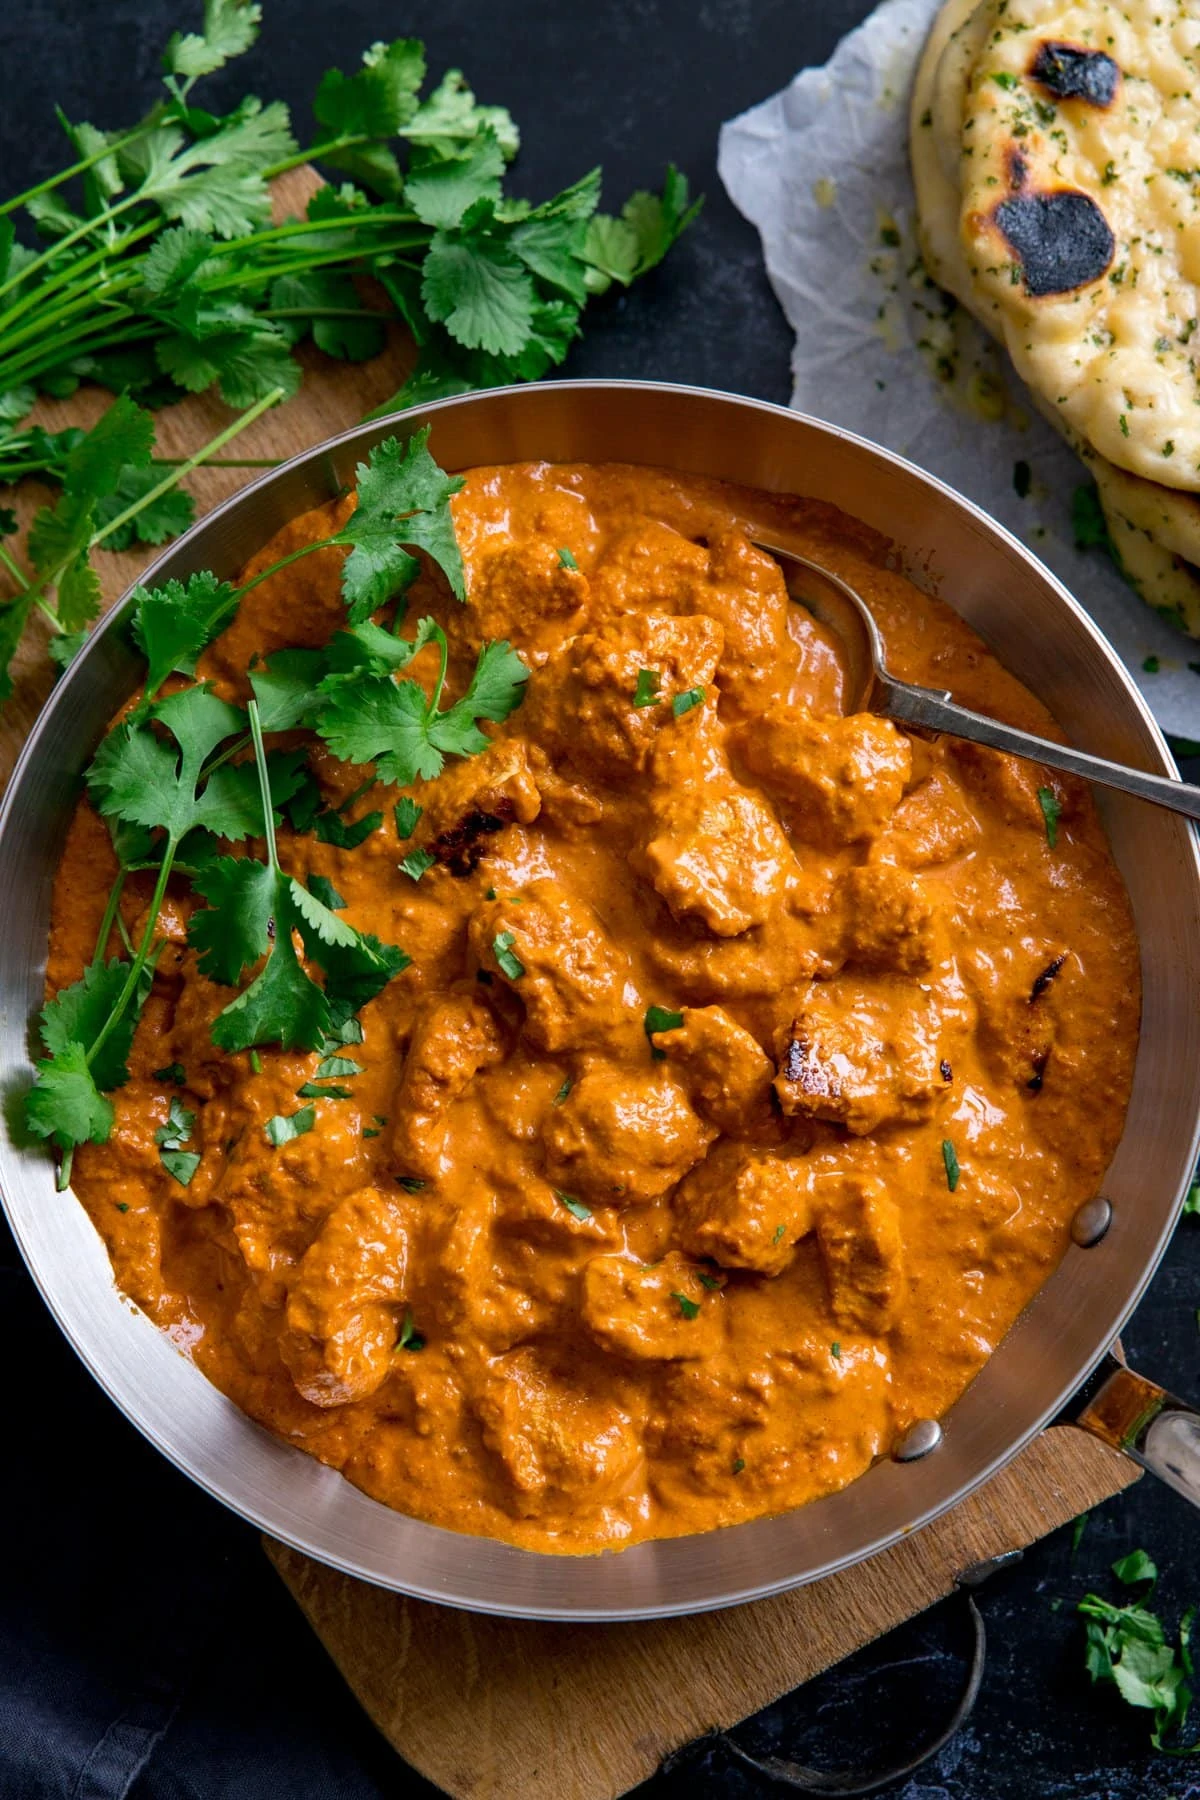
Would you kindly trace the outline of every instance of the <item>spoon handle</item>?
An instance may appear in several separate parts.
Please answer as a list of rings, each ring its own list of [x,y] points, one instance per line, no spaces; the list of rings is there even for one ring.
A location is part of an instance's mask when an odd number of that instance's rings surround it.
[[[1038,737],[953,703],[948,696],[893,680],[884,681],[877,710],[897,722],[955,736],[1126,792],[1194,819],[1200,819],[1200,788],[1173,778],[1147,773]]]

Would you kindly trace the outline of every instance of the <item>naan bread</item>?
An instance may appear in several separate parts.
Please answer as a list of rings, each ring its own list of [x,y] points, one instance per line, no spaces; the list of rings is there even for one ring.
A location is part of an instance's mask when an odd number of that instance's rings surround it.
[[[972,159],[963,156],[965,106],[969,79],[994,27],[994,0],[948,0],[934,23],[917,72],[911,103],[910,146],[918,213],[918,237],[924,261],[932,276],[994,335],[1006,339],[1001,305],[996,293],[974,283],[963,244],[961,168]],[[1031,398],[1083,459],[1096,481],[1112,539],[1125,573],[1147,603],[1176,617],[1192,635],[1200,636],[1200,567],[1200,511],[1200,499],[1115,467],[1072,427],[1062,410],[1033,388]]]
[[[967,81],[961,127],[961,238],[972,284],[995,308],[1009,353],[1022,376],[1088,443],[1121,469],[1185,491],[1200,487],[1200,328],[1200,17],[1179,0],[985,0],[987,28]]]

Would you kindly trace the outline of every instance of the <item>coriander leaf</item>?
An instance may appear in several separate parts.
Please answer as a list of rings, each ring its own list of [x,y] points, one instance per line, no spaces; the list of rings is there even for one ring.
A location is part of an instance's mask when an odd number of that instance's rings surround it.
[[[252,859],[221,856],[193,876],[193,887],[209,904],[192,914],[188,927],[188,942],[198,954],[200,972],[213,981],[235,986],[244,970],[268,950],[275,895],[275,877],[269,867]]]
[[[214,637],[231,609],[235,598],[233,588],[206,571],[191,575],[185,582],[172,579],[150,590],[140,586],[133,590],[133,634],[148,663],[147,690],[153,694],[171,672],[193,673],[196,657]]]
[[[687,178],[673,165],[668,163],[662,195],[640,191],[631,196],[622,209],[622,218],[633,230],[637,244],[636,274],[640,275],[659,263],[687,225],[696,217],[703,203],[702,198],[690,204]]]
[[[418,1352],[424,1349],[426,1340],[415,1328],[411,1307],[406,1307],[399,1334],[395,1347],[396,1351],[403,1350]]]
[[[530,670],[506,640],[485,642],[478,656],[476,669],[464,696],[451,707],[434,715],[429,728],[430,741],[441,750],[462,755],[478,753],[487,747],[490,740],[477,730],[474,721],[480,719],[501,723],[521,703]]]
[[[407,854],[399,863],[399,868],[415,882],[419,882],[423,875],[436,864],[437,859],[429,851],[418,848]]]
[[[99,578],[89,561],[86,551],[76,556],[59,575],[57,585],[57,610],[59,619],[68,632],[78,631],[96,617],[100,610],[102,595]]]
[[[509,112],[503,107],[478,105],[460,70],[449,69],[439,84],[419,106],[400,133],[412,144],[439,147],[468,143],[484,130],[489,131],[497,141],[506,160],[511,161],[519,149],[519,132]]]
[[[335,1084],[321,1084],[314,1081],[306,1081],[296,1091],[298,1097],[306,1099],[315,1098],[334,1100],[347,1100],[353,1097],[351,1089]]]
[[[171,297],[190,284],[213,256],[216,246],[211,235],[175,225],[159,233],[144,256],[140,270],[142,282],[149,295],[159,299]]]
[[[417,97],[426,73],[424,46],[419,40],[410,38],[375,43],[362,55],[363,68],[348,78],[337,68],[325,72],[314,102],[315,117],[334,135],[361,135],[371,138],[390,138],[411,120],[417,109]],[[325,156],[324,140],[318,141],[314,154]]]
[[[403,840],[411,837],[423,813],[423,808],[408,796],[403,796],[396,803],[394,809],[395,826],[398,838]]]
[[[178,1096],[172,1096],[169,1103],[167,1122],[154,1131],[154,1140],[157,1145],[168,1150],[179,1150],[185,1145],[195,1125],[195,1114],[183,1106]]]
[[[309,1105],[289,1116],[275,1115],[265,1123],[264,1129],[269,1142],[277,1147],[308,1133],[313,1129],[316,1117],[315,1106]]]
[[[1158,1567],[1144,1550],[1138,1549],[1111,1564],[1113,1573],[1123,1585],[1134,1585],[1144,1582],[1157,1583]]]
[[[36,1083],[25,1097],[25,1119],[30,1130],[43,1139],[53,1140],[64,1153],[80,1142],[105,1142],[112,1129],[114,1113],[111,1103],[98,1089],[88,1065],[84,1047],[75,1041],[65,1045],[54,1057],[35,1063]]]
[[[258,703],[263,733],[281,732],[309,722],[321,702],[318,685],[326,670],[326,659],[319,650],[292,649],[275,652],[268,661],[265,669],[250,671],[250,685]]]
[[[394,437],[384,440],[356,470],[357,507],[335,540],[353,546],[343,570],[342,586],[352,624],[358,624],[380,605],[408,587],[420,567],[402,545],[424,549],[443,570],[457,599],[465,599],[465,579],[449,505],[450,497],[463,486],[462,478],[445,475],[427,450],[429,426],[402,442]]]
[[[336,810],[326,809],[316,815],[313,824],[317,839],[336,848],[351,850],[358,847],[383,824],[383,812],[371,811],[352,823],[347,823]]]
[[[350,277],[318,268],[276,278],[270,287],[271,310],[298,316],[275,320],[296,343],[310,332],[316,345],[328,355],[358,363],[379,354],[387,340],[383,315],[371,316]]]
[[[497,964],[503,974],[510,980],[518,980],[526,974],[525,966],[512,949],[516,936],[510,931],[498,933],[494,938],[492,947]]]
[[[326,877],[314,873],[309,875],[307,884],[310,891],[325,907],[336,909],[345,908],[346,901]]]
[[[266,321],[247,329],[218,333],[201,340],[181,331],[159,338],[154,349],[160,368],[185,390],[198,394],[217,384],[222,399],[234,409],[245,410],[279,387],[285,398],[293,396],[299,387],[303,373],[293,359],[285,336]]]
[[[291,935],[291,920],[277,908],[276,933],[269,958],[258,976],[218,1016],[212,1027],[212,1039],[218,1048],[233,1052],[276,1041],[285,1049],[317,1049],[333,1023],[329,1004],[321,988],[308,977],[297,958]]]
[[[59,633],[50,638],[47,644],[47,652],[60,672],[66,670],[87,641],[89,634],[85,629],[70,633]]]
[[[942,1152],[947,1186],[950,1192],[955,1192],[961,1177],[961,1171],[954,1144],[948,1139],[942,1141]]]
[[[644,668],[639,670],[633,698],[633,704],[637,709],[657,704],[660,698],[661,674],[657,671]]]
[[[420,220],[429,226],[446,229],[457,227],[469,209],[480,199],[499,200],[505,160],[499,144],[491,131],[483,130],[463,152],[453,157],[429,156],[406,175],[403,198]]]
[[[561,1203],[574,1218],[581,1222],[586,1222],[593,1217],[592,1211],[582,1202],[576,1198],[558,1190],[554,1190],[556,1199]]]
[[[682,1027],[684,1022],[683,1013],[654,1004],[647,1008],[643,1021],[645,1034],[649,1040],[657,1033],[672,1031]]]
[[[682,1316],[685,1320],[693,1321],[699,1316],[701,1308],[699,1304],[680,1292],[672,1291],[671,1297],[677,1301]]]
[[[529,272],[501,241],[478,232],[437,232],[427,252],[423,266],[421,296],[431,318],[445,325],[452,337],[468,348],[478,348],[497,355],[515,356],[526,346],[532,327],[535,296]]]
[[[628,286],[636,276],[639,250],[636,232],[626,221],[603,214],[596,214],[589,224],[585,239],[584,253],[592,274],[589,286],[592,292],[603,292],[614,280]]]
[[[77,981],[59,992],[42,1010],[39,1025],[42,1042],[50,1057],[59,1058],[72,1043],[88,1047],[98,1038],[125,984],[130,968],[128,961],[114,959],[107,963],[100,959],[89,964]],[[135,1012],[128,1012],[108,1037],[95,1061],[93,1075],[99,1087],[106,1090],[121,1086],[128,1080],[127,1060],[137,1020]]]
[[[115,728],[101,744],[86,777],[95,804],[104,816],[120,818],[131,824],[164,828],[177,840],[196,824],[207,825],[205,796],[197,797],[196,788],[202,763],[220,741],[243,728],[245,716],[203,687],[194,687],[160,701],[150,715],[164,723],[180,743],[178,753],[147,724],[127,720]]]
[[[307,948],[312,938],[324,946],[354,947],[360,943],[360,934],[313,894],[294,879],[289,882],[289,897],[297,915],[297,923],[304,937]],[[321,960],[321,951],[314,946],[308,952],[317,960]]]
[[[423,642],[401,638],[368,619],[347,630],[336,633],[327,647],[328,670],[334,674],[357,675],[366,673],[383,674],[405,668]]]
[[[327,1056],[320,1062],[316,1071],[316,1079],[324,1079],[355,1076],[364,1072],[363,1066],[352,1059],[335,1056]]]
[[[205,0],[203,33],[174,33],[168,43],[163,60],[165,70],[190,82],[220,69],[231,59],[246,52],[256,41],[261,20],[261,6],[242,0]]]
[[[181,1087],[186,1085],[187,1078],[184,1066],[176,1061],[159,1069],[153,1071],[154,1079]]]
[[[143,467],[149,463],[154,444],[155,434],[153,417],[124,394],[115,400],[68,453],[63,474],[64,489],[68,495],[98,500],[114,493],[122,475],[128,467]]]
[[[1052,850],[1056,847],[1059,821],[1063,807],[1051,788],[1043,786],[1038,788],[1038,799],[1044,819],[1047,843]]]
[[[7,700],[13,692],[11,665],[20,644],[33,605],[33,589],[29,588],[15,599],[0,608],[0,702]]]
[[[671,705],[674,716],[678,719],[691,710],[703,704],[705,697],[705,689],[701,687],[695,687],[680,693],[675,694],[672,698]]]
[[[160,1159],[164,1168],[179,1184],[185,1187],[189,1186],[202,1160],[199,1153],[180,1150],[164,1150],[160,1152]]]
[[[52,579],[57,570],[74,558],[85,555],[89,546],[93,527],[92,497],[64,492],[53,508],[42,506],[36,513],[28,534],[26,546],[28,555],[38,573]]]

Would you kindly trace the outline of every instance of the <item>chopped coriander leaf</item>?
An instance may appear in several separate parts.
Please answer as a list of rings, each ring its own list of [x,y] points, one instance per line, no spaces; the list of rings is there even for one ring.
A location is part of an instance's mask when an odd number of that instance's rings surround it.
[[[573,1084],[572,1080],[569,1076],[563,1082],[554,1098],[553,1104],[560,1105],[567,1098],[571,1091]]]
[[[436,857],[427,850],[418,848],[408,853],[400,862],[398,867],[415,882],[419,882],[424,874],[436,864]]]
[[[1185,1725],[1192,1699],[1189,1681],[1192,1671],[1190,1640],[1194,1609],[1189,1608],[1180,1619],[1177,1646],[1171,1644],[1160,1618],[1139,1602],[1119,1607],[1090,1592],[1078,1603],[1077,1612],[1086,1620],[1085,1666],[1093,1682],[1112,1682],[1126,1704],[1153,1712],[1151,1742],[1157,1750],[1173,1754],[1190,1754],[1194,1751],[1165,1741],[1165,1733],[1177,1733]]]
[[[704,702],[706,695],[705,689],[701,687],[695,687],[672,697],[671,705],[674,716],[678,719]]]
[[[318,813],[313,822],[313,828],[318,839],[332,847],[348,850],[356,849],[383,824],[384,815],[377,811],[369,812],[356,821],[347,823],[336,810],[327,809]]]
[[[201,1162],[201,1157],[198,1153],[179,1150],[164,1150],[160,1153],[162,1163],[167,1172],[181,1185],[185,1187],[189,1186]]]
[[[701,1309],[699,1304],[680,1292],[672,1290],[671,1297],[677,1301],[682,1316],[685,1320],[692,1321],[698,1317]]]
[[[399,1335],[395,1347],[396,1351],[405,1350],[416,1352],[425,1349],[426,1339],[416,1331],[411,1307],[406,1307]]]
[[[497,899],[497,891],[494,886],[489,886],[485,893],[485,898],[490,901]]]
[[[275,1115],[265,1123],[264,1129],[268,1140],[273,1146],[278,1147],[311,1131],[314,1127],[316,1116],[315,1106],[309,1105],[300,1109],[293,1115]]]
[[[375,1124],[381,1126],[385,1126],[388,1122],[387,1116],[375,1114],[372,1116]]]
[[[661,675],[659,671],[643,668],[639,670],[633,698],[633,705],[637,708],[644,708],[658,703],[660,699]]]
[[[1061,803],[1051,788],[1043,786],[1038,788],[1038,798],[1044,819],[1047,842],[1050,848],[1056,848],[1058,827],[1062,809]]]
[[[720,1279],[700,1270],[697,1275],[702,1286],[709,1291],[720,1291],[724,1284]]]
[[[171,1096],[166,1123],[154,1131],[154,1142],[162,1148],[173,1151],[181,1149],[187,1141],[195,1124],[195,1114],[185,1108],[177,1097]]]
[[[116,1209],[122,1213],[127,1213],[129,1210],[129,1204],[125,1202],[116,1202]]]
[[[1071,1552],[1072,1558],[1077,1552],[1090,1519],[1090,1511],[1086,1510],[1077,1516],[1073,1523]]]
[[[315,1072],[315,1078],[321,1080],[354,1076],[364,1072],[363,1065],[352,1059],[332,1055],[322,1058]]]
[[[1182,1209],[1183,1215],[1200,1215],[1200,1173],[1193,1180],[1189,1187],[1185,1197]]]
[[[776,1228],[773,1235],[772,1242],[774,1245],[778,1245],[784,1237],[786,1228],[784,1223],[780,1223]]]
[[[418,1192],[424,1189],[426,1185],[425,1179],[408,1176],[396,1176],[397,1183],[408,1192]]]
[[[834,1341],[831,1345],[831,1355],[836,1361],[841,1361],[842,1357],[842,1347],[840,1341]]]
[[[394,811],[395,826],[399,839],[410,838],[423,813],[423,808],[408,796],[404,796],[395,804]]]
[[[737,1476],[741,1474],[746,1466],[745,1459],[739,1456],[733,1462],[731,1468],[732,1475]]]
[[[570,549],[566,547],[559,547],[558,556],[561,566],[572,572],[579,572],[579,566],[577,561]]]
[[[186,1086],[187,1080],[186,1070],[178,1061],[153,1071],[154,1079],[181,1087]]]
[[[366,1128],[361,1132],[362,1139],[370,1139],[378,1137],[380,1134],[379,1128]]]
[[[961,1171],[954,1144],[949,1140],[943,1140],[942,1151],[947,1185],[950,1192],[954,1192],[959,1184],[961,1176]]]
[[[261,1057],[257,1049],[252,1049],[249,1053],[249,1062],[251,1070],[256,1076],[262,1073],[262,1066]]]
[[[307,883],[309,889],[324,906],[332,910],[345,909],[346,901],[330,881],[325,877],[314,873],[309,875]]]
[[[350,1088],[334,1084],[321,1084],[314,1081],[306,1081],[296,1092],[298,1097],[306,1099],[320,1098],[334,1100],[347,1100],[353,1097]]]
[[[510,930],[496,935],[493,940],[493,951],[500,971],[510,980],[517,980],[525,974],[525,966],[513,951],[512,947],[515,941],[515,936]]]
[[[1113,1562],[1112,1567],[1113,1574],[1124,1585],[1136,1585],[1143,1582],[1156,1583],[1158,1578],[1158,1569],[1154,1562],[1144,1550],[1138,1549]]]
[[[1156,673],[1160,671],[1161,667],[1161,662],[1159,657],[1154,654],[1150,654],[1143,659],[1142,666],[1143,671],[1149,673]]]
[[[556,1189],[554,1190],[556,1198],[574,1218],[582,1222],[590,1220],[593,1215],[591,1209],[578,1199]]]
[[[656,1004],[649,1007],[644,1016],[644,1031],[651,1045],[651,1057],[656,1060],[665,1060],[666,1052],[653,1044],[653,1037],[657,1033],[675,1030],[683,1026],[683,1013],[662,1007]]]

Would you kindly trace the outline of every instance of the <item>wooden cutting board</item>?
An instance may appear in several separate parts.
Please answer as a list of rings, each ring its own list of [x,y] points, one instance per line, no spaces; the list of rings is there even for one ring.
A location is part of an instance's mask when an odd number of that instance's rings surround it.
[[[347,1577],[267,1539],[268,1555],[369,1716],[403,1757],[457,1800],[611,1800],[653,1773],[663,1757],[714,1725],[732,1725],[949,1593],[958,1572],[970,1564],[1028,1544],[1138,1479],[1132,1463],[1070,1429],[1054,1429],[1035,1442],[1012,1465],[950,1514],[868,1563],[788,1595],[729,1611],[634,1626],[563,1626],[484,1618],[405,1599]],[[248,429],[227,453],[241,458],[285,458],[353,424],[398,389],[412,360],[411,344],[395,330],[383,355],[364,365],[337,364],[310,350],[302,392]],[[0,780],[6,782],[25,736],[53,683],[43,636],[35,626],[16,663],[16,693],[0,718]],[[187,457],[233,417],[215,396],[188,399],[157,414],[159,455]],[[37,418],[50,429],[93,422],[112,397],[92,391],[39,406]],[[106,605],[118,598],[157,551],[137,550],[97,557]],[[259,471],[203,468],[186,482],[202,514]],[[278,184],[277,211],[299,211],[317,178],[297,170]],[[23,518],[53,495],[29,482],[16,497]]]

